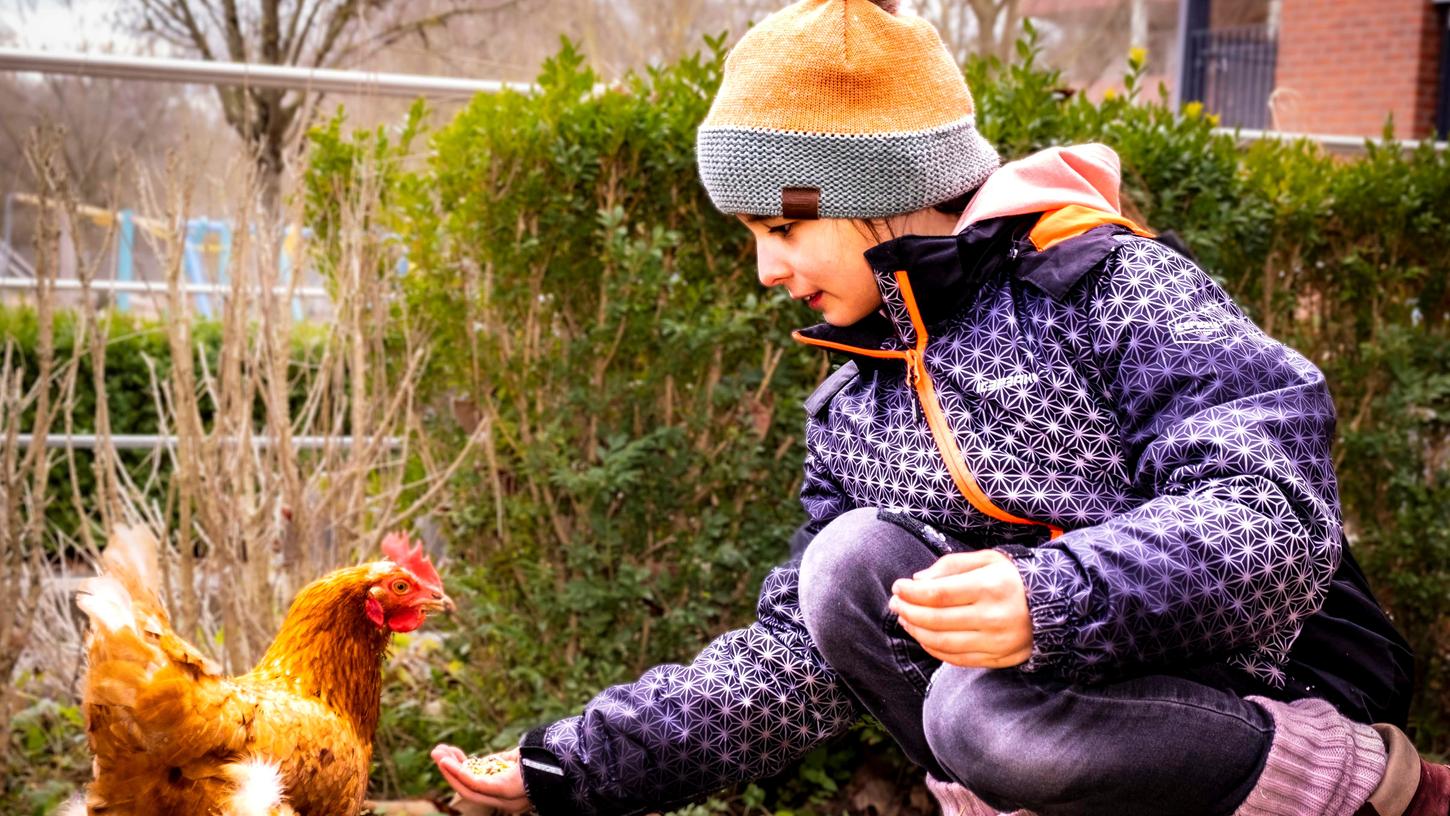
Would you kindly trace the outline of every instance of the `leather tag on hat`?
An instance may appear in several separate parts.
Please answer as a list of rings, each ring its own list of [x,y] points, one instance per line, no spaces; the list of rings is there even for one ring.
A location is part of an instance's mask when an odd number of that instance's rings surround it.
[[[788,187],[782,189],[781,196],[782,217],[795,220],[813,220],[819,218],[820,189],[812,187]]]

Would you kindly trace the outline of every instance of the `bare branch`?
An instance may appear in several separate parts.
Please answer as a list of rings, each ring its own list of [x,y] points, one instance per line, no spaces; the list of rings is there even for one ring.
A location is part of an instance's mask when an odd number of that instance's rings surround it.
[[[246,40],[246,33],[243,29],[240,14],[235,0],[222,0],[222,21],[229,55],[232,60],[238,62],[250,62]],[[261,0],[264,6],[274,4],[277,0]]]

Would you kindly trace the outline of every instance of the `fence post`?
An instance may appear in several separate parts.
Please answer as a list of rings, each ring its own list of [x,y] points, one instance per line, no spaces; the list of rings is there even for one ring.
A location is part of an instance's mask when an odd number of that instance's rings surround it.
[[[1439,89],[1437,102],[1436,127],[1436,137],[1441,140],[1450,139],[1450,0],[1435,0],[1440,23],[1441,33],[1439,76]]]
[[[278,266],[279,270],[279,281],[284,285],[290,285],[292,281],[294,259],[299,257],[302,235],[300,227],[296,224],[288,226],[285,230],[282,243],[279,252]],[[304,320],[304,314],[299,297],[293,297],[291,307],[294,320],[299,321]]]
[[[1195,101],[1203,102],[1204,89],[1203,40],[1211,26],[1211,0],[1180,0],[1180,43],[1183,56],[1179,86],[1182,88],[1179,104]]]
[[[209,221],[210,229],[218,233],[220,245],[217,264],[217,281],[225,286],[229,281],[228,274],[230,255],[232,247],[232,231],[230,222],[223,220]]]

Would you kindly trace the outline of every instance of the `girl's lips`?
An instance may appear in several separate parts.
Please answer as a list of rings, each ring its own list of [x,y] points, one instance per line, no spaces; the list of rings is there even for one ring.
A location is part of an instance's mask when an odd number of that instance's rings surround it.
[[[823,296],[823,292],[818,292],[805,298],[804,301],[809,308],[814,309],[819,309],[821,300]]]

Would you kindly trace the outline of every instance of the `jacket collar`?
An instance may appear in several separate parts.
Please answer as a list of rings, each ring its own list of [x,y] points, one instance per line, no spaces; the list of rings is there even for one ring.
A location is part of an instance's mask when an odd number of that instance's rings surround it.
[[[929,337],[936,326],[974,302],[987,281],[1006,272],[1060,301],[1084,275],[1096,267],[1115,247],[1124,233],[1152,234],[1122,217],[1089,209],[1069,207],[1052,212],[1000,217],[972,224],[953,236],[904,236],[878,245],[864,252],[883,299],[882,309],[847,328],[824,323],[795,332],[801,342],[830,347],[847,353],[905,349],[917,345],[917,335],[899,279],[904,276]]]

